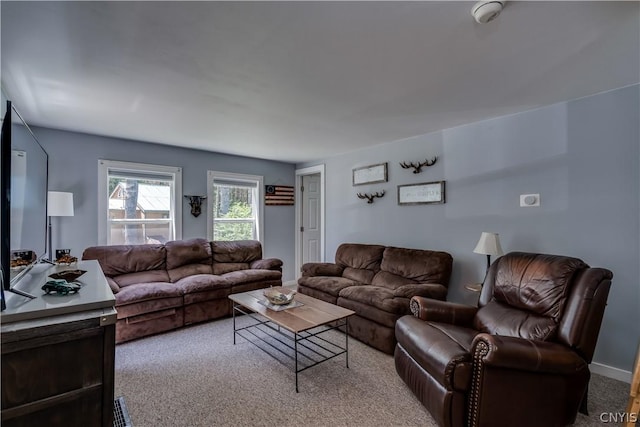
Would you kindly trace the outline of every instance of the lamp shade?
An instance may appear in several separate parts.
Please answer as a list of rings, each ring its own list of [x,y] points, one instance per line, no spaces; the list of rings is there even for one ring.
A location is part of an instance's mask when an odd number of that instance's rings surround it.
[[[54,216],[74,216],[73,193],[65,192],[49,191],[47,199],[47,215],[51,217]]]
[[[489,232],[482,232],[479,240],[473,252],[478,254],[493,255],[497,256],[503,254],[498,234]]]

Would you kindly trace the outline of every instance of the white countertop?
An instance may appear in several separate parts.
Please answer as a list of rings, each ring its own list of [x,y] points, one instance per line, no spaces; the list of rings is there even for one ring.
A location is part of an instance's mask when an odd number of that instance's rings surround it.
[[[115,298],[97,261],[81,261],[71,266],[55,266],[48,264],[39,264],[33,267],[14,287],[19,290],[37,297],[32,299],[5,291],[5,296],[7,307],[0,315],[0,323],[4,324],[14,322],[73,313],[104,308],[112,308],[115,304]],[[52,294],[47,295],[41,288],[47,280],[51,280],[48,276],[57,272],[76,269],[85,270],[84,274],[75,281],[83,286],[77,293],[64,296]]]

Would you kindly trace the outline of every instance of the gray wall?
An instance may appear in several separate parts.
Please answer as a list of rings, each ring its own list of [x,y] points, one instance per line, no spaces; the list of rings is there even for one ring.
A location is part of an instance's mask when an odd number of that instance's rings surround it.
[[[75,216],[53,218],[53,248],[71,248],[73,254],[80,256],[84,248],[97,244],[98,238],[97,185],[98,173],[98,159],[126,161],[182,167],[183,194],[206,194],[207,170],[263,175],[265,184],[295,185],[295,167],[291,164],[168,146],[34,127],[34,132],[49,155],[49,189],[53,191],[66,191],[74,193]],[[265,242],[263,248],[264,256],[281,258],[284,263],[283,279],[291,281],[294,277],[294,206],[265,206],[264,211]],[[207,214],[205,208],[198,218],[191,216],[187,200],[183,198],[183,238],[206,237],[207,229]]]
[[[639,160],[639,104],[640,86],[634,86],[529,111],[432,133],[298,166],[306,167],[322,163],[326,164],[326,260],[333,260],[337,246],[344,242],[377,243],[407,247],[443,250],[453,254],[454,264],[449,300],[474,304],[477,295],[464,289],[464,284],[483,281],[486,257],[472,252],[482,231],[499,232],[504,251],[527,251],[567,255],[581,258],[590,265],[612,269],[614,278],[594,361],[630,371],[640,335],[639,246],[640,239]],[[446,180],[446,205],[397,206],[396,185]],[[351,187],[352,168],[389,161],[389,181],[385,183]],[[438,163],[416,175],[401,168],[398,162],[423,160],[439,155]],[[519,208],[519,194],[540,192],[542,205],[537,208]],[[356,192],[373,192],[385,189],[387,194],[370,205],[356,197]]]

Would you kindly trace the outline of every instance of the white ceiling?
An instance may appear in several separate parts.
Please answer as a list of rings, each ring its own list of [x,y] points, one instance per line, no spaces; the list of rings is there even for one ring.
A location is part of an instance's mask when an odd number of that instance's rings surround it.
[[[42,126],[290,162],[309,161],[488,118],[521,111],[640,82],[640,2],[622,2],[508,2],[499,18],[485,25],[476,24],[470,13],[473,2],[1,2],[1,67],[3,88],[30,123]]]

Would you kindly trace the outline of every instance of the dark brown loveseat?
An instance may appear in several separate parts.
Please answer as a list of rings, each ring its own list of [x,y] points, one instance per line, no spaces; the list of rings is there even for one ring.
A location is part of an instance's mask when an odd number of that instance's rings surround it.
[[[446,298],[452,267],[452,256],[445,252],[401,248],[367,244],[344,243],[338,247],[335,257],[335,263],[310,263],[303,265],[302,276],[298,281],[298,292],[347,308],[357,313],[349,319],[349,334],[371,346],[389,354],[393,353],[396,343],[394,331],[396,319],[410,313],[409,302],[414,295],[442,300]]]
[[[117,321],[116,328],[116,339],[118,343],[191,324],[230,315],[231,306],[228,294],[282,285],[281,275],[282,261],[274,258],[262,260],[262,247],[259,241],[216,241],[210,242],[205,239],[192,239],[166,242],[167,244],[99,246],[87,248],[83,254],[83,259],[94,259],[98,261],[116,298]]]

